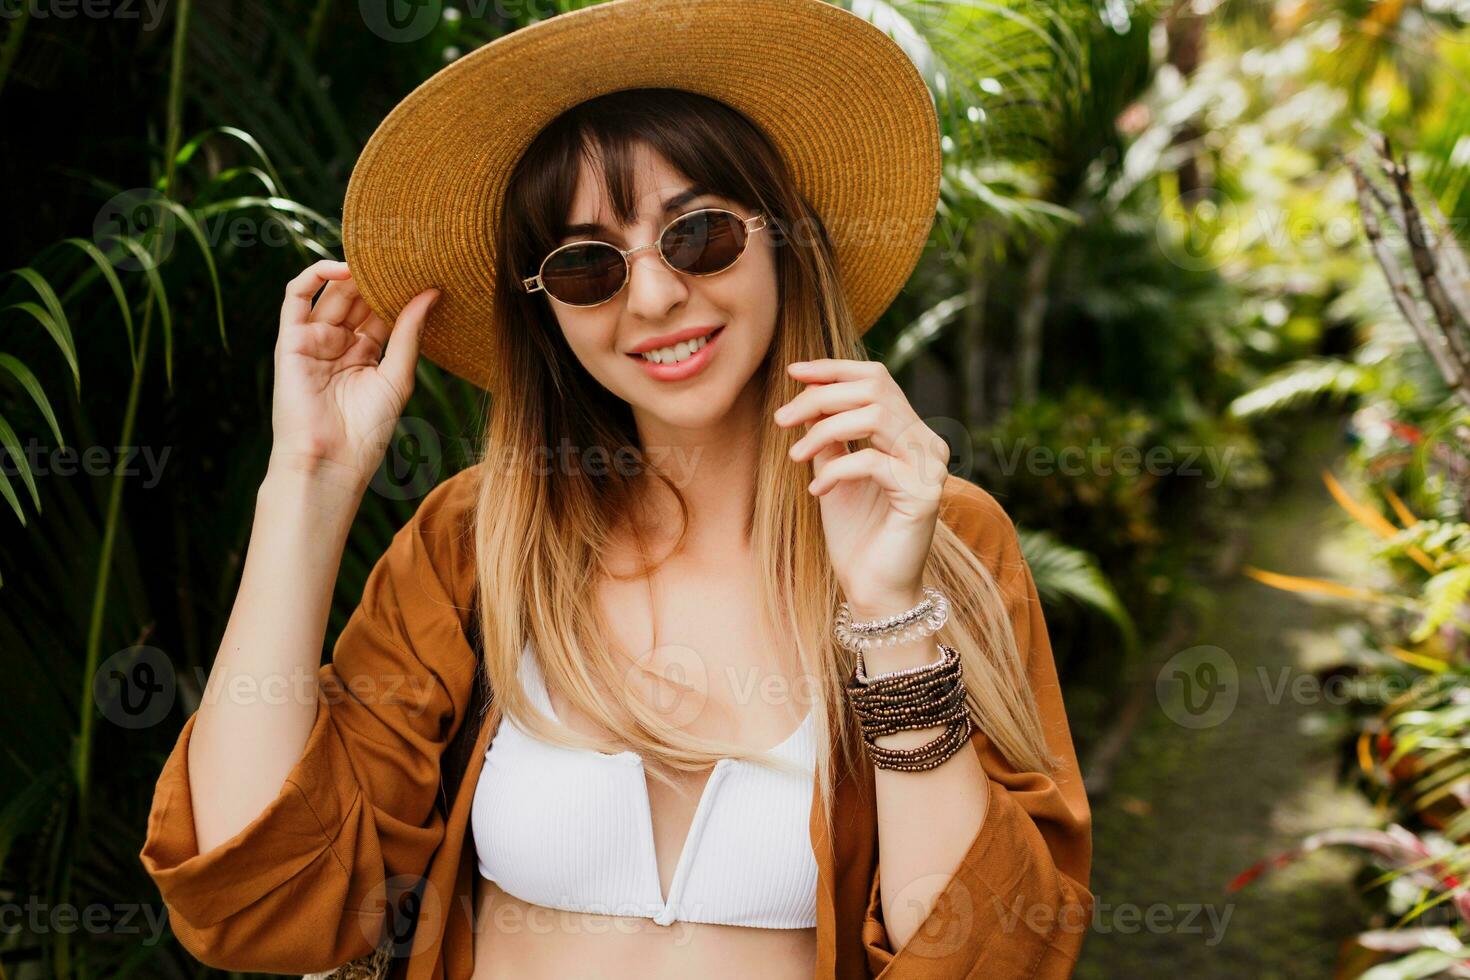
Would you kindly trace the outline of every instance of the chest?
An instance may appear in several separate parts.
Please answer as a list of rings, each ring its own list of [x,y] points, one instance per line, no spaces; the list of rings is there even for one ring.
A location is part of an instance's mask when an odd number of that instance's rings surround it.
[[[648,584],[605,583],[597,593],[615,648],[631,657],[625,680],[669,723],[697,736],[716,738],[753,751],[769,751],[802,769],[786,773],[729,757],[701,770],[661,770],[669,779],[656,778],[632,750],[606,753],[544,745],[502,719],[477,788],[475,835],[483,874],[535,904],[580,908],[619,903],[658,919],[705,917],[709,921],[755,917],[747,924],[807,924],[816,871],[808,831],[814,788],[812,767],[816,737],[809,696],[794,683],[760,619],[757,596],[692,578],[671,586],[654,600],[657,622],[650,624]],[[521,680],[533,704],[573,730],[606,738],[609,734],[548,685],[530,644],[521,653]],[[744,895],[751,903],[746,912],[723,908],[726,895]],[[759,898],[773,889],[796,895],[795,904]],[[538,854],[536,840],[557,840],[556,854]]]
[[[754,749],[769,748],[789,734],[806,714],[819,693],[802,672],[790,631],[772,623],[761,602],[759,572],[748,558],[710,567],[709,563],[671,566],[648,578],[601,578],[594,587],[595,600],[615,650],[630,659],[623,678],[630,694],[638,694],[668,722],[695,736],[722,740]],[[551,698],[561,720],[577,731],[604,737],[608,734],[554,691]],[[689,782],[699,784],[697,773]]]

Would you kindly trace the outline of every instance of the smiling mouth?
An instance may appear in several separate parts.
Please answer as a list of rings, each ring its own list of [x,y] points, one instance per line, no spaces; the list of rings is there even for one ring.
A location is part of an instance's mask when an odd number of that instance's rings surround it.
[[[639,353],[631,353],[626,356],[635,360],[651,364],[664,365],[672,365],[682,363],[695,355],[705,346],[710,343],[724,331],[723,325],[703,337],[651,351]]]

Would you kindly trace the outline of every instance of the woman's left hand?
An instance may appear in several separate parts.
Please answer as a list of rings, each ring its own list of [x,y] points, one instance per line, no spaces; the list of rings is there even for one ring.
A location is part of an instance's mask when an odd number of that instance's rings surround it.
[[[816,476],[808,489],[818,496],[826,540],[838,583],[856,614],[889,615],[912,607],[921,595],[924,564],[930,550],[950,455],[947,443],[921,420],[882,362],[830,358],[787,365],[789,375],[808,386],[774,413],[776,423],[785,427],[807,422],[809,429],[790,449],[793,461],[812,460]],[[846,442],[868,438],[871,446],[852,453]]]

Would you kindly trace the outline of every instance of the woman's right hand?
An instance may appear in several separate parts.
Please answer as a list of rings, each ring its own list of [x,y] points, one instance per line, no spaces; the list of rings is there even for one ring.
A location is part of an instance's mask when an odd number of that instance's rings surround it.
[[[381,460],[413,387],[421,332],[427,314],[439,297],[439,289],[423,290],[405,305],[391,331],[371,309],[360,294],[345,262],[325,260],[312,264],[287,284],[274,359],[275,376],[272,407],[273,440],[270,465],[325,479],[361,495]],[[325,282],[327,286],[313,307],[312,298]]]

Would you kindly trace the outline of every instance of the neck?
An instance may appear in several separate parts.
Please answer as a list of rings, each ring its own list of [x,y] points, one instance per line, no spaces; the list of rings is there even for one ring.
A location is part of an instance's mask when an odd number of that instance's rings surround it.
[[[706,556],[728,559],[749,549],[744,525],[754,505],[760,408],[758,395],[753,384],[746,386],[731,408],[713,425],[695,428],[672,425],[634,409],[640,440],[651,462],[659,466],[679,489],[689,509],[689,526],[682,552],[692,557]],[[643,523],[651,545],[668,546],[674,542],[681,525],[679,507],[670,489],[661,481],[648,475],[639,487]]]

